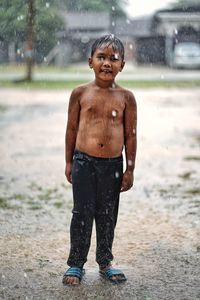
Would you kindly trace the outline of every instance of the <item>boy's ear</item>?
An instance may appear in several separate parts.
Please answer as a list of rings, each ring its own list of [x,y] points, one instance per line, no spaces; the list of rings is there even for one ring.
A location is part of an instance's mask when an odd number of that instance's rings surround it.
[[[88,63],[90,68],[93,68],[92,63],[92,58],[90,56],[88,59]]]
[[[120,73],[123,69],[125,64],[125,61],[122,61],[121,66]]]

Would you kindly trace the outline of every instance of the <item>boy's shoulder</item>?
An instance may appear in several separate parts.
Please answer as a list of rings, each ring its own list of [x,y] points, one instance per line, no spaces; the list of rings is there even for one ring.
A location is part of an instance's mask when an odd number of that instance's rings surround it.
[[[73,89],[72,93],[79,94],[83,93],[84,91],[90,87],[91,83],[89,82],[90,83],[82,84],[78,86]]]
[[[120,89],[118,90],[122,92],[124,97],[126,100],[127,101],[131,101],[136,102],[135,97],[132,91],[123,87],[118,85],[117,88]]]

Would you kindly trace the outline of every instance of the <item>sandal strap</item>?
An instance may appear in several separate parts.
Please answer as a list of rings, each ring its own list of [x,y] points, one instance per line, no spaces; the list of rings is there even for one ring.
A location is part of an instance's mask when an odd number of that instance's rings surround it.
[[[80,279],[81,279],[83,274],[83,270],[81,268],[75,267],[71,267],[65,271],[64,276],[68,276],[77,277]]]
[[[109,277],[110,278],[115,275],[120,275],[124,276],[123,272],[121,270],[112,268],[109,268],[109,269],[105,271],[105,275]]]

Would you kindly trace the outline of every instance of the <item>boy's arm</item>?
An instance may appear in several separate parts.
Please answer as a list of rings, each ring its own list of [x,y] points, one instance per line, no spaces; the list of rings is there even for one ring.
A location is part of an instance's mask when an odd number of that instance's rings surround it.
[[[123,175],[122,185],[121,188],[121,192],[123,192],[128,190],[132,187],[134,179],[134,173],[135,163],[137,144],[137,107],[135,99],[133,94],[129,91],[128,91],[126,99],[126,104],[124,116],[124,143],[125,147],[126,165],[126,169]]]
[[[67,179],[71,184],[72,182],[72,178],[71,174],[72,168],[73,155],[75,147],[76,139],[78,128],[79,122],[80,104],[79,102],[80,94],[77,87],[72,93],[69,100],[68,113],[68,119],[66,131],[65,140],[65,159],[66,163],[65,174]]]

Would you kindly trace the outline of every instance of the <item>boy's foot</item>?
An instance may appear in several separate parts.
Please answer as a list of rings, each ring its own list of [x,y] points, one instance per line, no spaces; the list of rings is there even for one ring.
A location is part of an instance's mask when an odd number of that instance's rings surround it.
[[[121,270],[113,268],[112,265],[108,265],[107,267],[100,267],[100,269],[99,271],[101,275],[102,276],[106,279],[112,282],[113,283],[117,284],[123,282],[127,280],[124,274]]]
[[[67,270],[66,270],[63,276],[62,283],[68,285],[76,285],[80,284],[82,278],[84,274],[84,270],[80,268],[76,267],[71,267]]]

